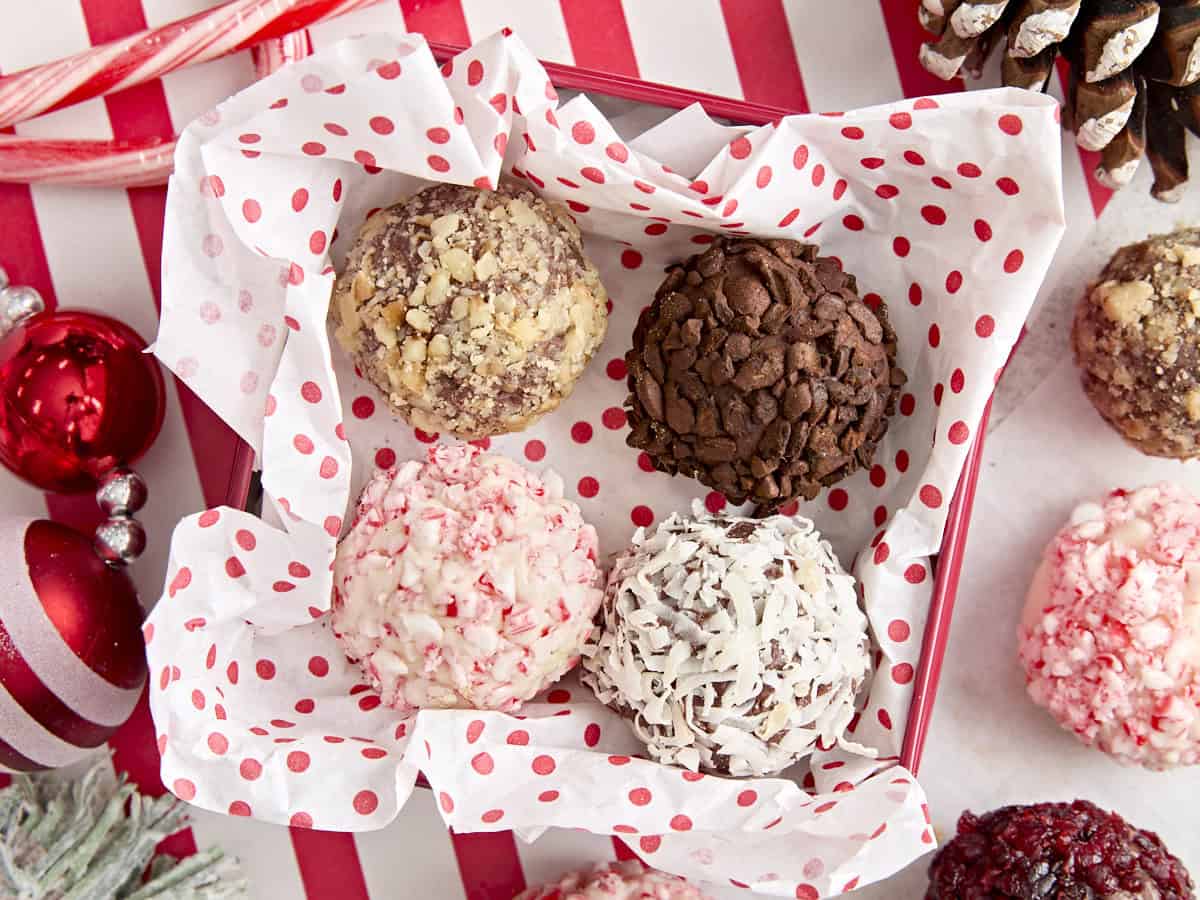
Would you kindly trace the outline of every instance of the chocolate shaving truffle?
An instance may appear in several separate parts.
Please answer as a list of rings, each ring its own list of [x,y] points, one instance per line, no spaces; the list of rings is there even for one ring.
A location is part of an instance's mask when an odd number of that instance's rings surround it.
[[[600,700],[627,717],[654,760],[733,775],[762,775],[777,772],[810,755],[819,739],[826,748],[838,743],[867,753],[844,739],[855,710],[855,699],[870,670],[867,619],[859,607],[853,580],[808,519],[778,516],[762,520],[728,517],[684,518],[674,514],[648,535],[639,529],[630,548],[618,557],[609,578],[601,613],[601,630],[584,649],[583,679]]]
[[[693,476],[737,505],[753,497],[767,513],[797,497],[812,499],[825,487],[870,464],[877,444],[886,431],[905,374],[895,366],[896,339],[882,303],[874,310],[858,297],[854,276],[844,273],[836,260],[817,256],[815,247],[793,241],[719,238],[707,250],[670,269],[652,304],[640,317],[627,358],[630,445],[646,451],[659,471]]]
[[[1185,459],[1200,456],[1200,314],[1200,229],[1186,229],[1123,247],[1116,253],[1077,307],[1072,338],[1085,392],[1102,417],[1130,443],[1148,455]]]
[[[366,221],[335,285],[330,314],[338,339],[366,378],[383,392],[392,407],[414,427],[470,439],[521,430],[564,400],[606,334],[606,295],[595,268],[583,253],[580,232],[565,211],[516,186],[505,184],[496,192],[443,183],[423,190],[402,202],[377,212]]]

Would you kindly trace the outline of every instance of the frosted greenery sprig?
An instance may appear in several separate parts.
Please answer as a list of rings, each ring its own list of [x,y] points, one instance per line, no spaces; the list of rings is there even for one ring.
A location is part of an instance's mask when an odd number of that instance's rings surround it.
[[[234,860],[215,847],[180,860],[154,853],[158,842],[187,826],[185,806],[172,796],[150,797],[141,794],[121,776],[114,781],[104,758],[79,778],[70,780],[55,776],[14,776],[11,786],[0,791],[0,898],[15,900],[240,900],[247,897],[247,885]]]

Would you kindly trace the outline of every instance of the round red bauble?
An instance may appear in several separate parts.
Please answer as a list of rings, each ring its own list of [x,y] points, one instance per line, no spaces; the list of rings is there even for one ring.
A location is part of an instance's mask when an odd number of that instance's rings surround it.
[[[136,332],[113,318],[85,311],[43,312],[18,323],[0,341],[0,461],[20,477],[45,490],[71,492],[94,490],[99,477],[114,466],[133,462],[148,449],[161,427],[165,406],[164,382],[154,359],[143,351],[146,345]]]
[[[90,749],[103,743],[131,714],[146,678],[146,665],[141,634],[142,612],[133,586],[123,571],[105,565],[93,551],[90,538],[52,521],[0,516],[0,643],[0,767],[23,771],[63,766],[81,759]]]

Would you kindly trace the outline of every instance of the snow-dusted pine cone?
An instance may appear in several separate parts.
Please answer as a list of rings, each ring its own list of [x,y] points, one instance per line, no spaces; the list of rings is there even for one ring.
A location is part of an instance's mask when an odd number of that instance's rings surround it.
[[[1002,79],[1005,85],[1044,90],[1058,56],[1064,58],[1071,76],[1063,124],[1072,130],[1080,147],[1102,152],[1096,175],[1101,182],[1115,189],[1129,182],[1145,154],[1154,170],[1153,195],[1160,200],[1175,201],[1187,181],[1186,131],[1200,135],[1200,0],[918,0],[921,23],[938,38],[922,46],[919,57],[927,70],[946,80],[963,71],[976,77],[992,48],[1003,43]]]

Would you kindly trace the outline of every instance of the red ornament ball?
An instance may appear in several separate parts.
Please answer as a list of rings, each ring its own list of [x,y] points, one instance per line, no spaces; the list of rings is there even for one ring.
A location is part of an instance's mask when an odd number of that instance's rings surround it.
[[[132,713],[147,675],[141,630],[142,612],[133,586],[123,571],[105,565],[93,551],[90,538],[55,522],[3,516],[0,520],[0,590],[0,680],[4,725],[0,740],[0,767],[21,771],[54,768],[73,763],[104,742]]]
[[[164,383],[155,360],[142,352],[147,345],[134,330],[112,318],[84,311],[41,312],[19,323],[0,340],[0,461],[17,475],[45,491],[70,492],[94,491],[99,476],[116,465],[134,462],[149,448],[161,428],[165,407]]]

